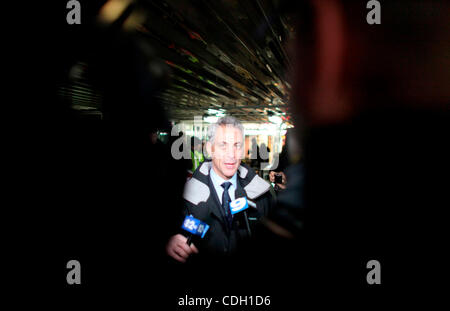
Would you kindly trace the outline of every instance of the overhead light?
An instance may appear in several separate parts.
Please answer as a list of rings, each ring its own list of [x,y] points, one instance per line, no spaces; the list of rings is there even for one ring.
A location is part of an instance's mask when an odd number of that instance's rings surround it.
[[[210,115],[214,115],[218,117],[222,117],[226,115],[224,110],[220,109],[222,110],[213,109],[209,108],[208,110],[208,114]]]
[[[219,117],[215,116],[206,116],[205,118],[204,116],[204,121],[208,123],[216,123],[218,121]]]
[[[281,117],[273,115],[271,116],[269,116],[268,119],[270,122],[280,125],[283,122],[281,118]]]

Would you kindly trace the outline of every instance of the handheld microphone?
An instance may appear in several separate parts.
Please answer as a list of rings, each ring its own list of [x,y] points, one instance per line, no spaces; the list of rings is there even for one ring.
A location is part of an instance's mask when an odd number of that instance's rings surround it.
[[[185,218],[181,227],[184,230],[190,233],[188,237],[188,239],[186,243],[190,246],[192,238],[193,235],[197,235],[203,238],[208,230],[209,229],[209,225],[195,218],[191,215],[187,215]]]
[[[252,201],[248,200],[247,201],[249,206],[256,209],[257,207],[256,203]]]
[[[230,206],[231,214],[233,215],[242,211],[244,211],[249,207],[247,199],[244,197],[240,197],[242,198],[235,199],[234,201],[230,202]]]
[[[230,210],[232,215],[242,212],[244,213],[244,217],[249,237],[251,237],[251,232],[249,223],[246,210],[249,206],[248,202],[246,197],[245,196],[234,200],[235,201],[230,202]]]

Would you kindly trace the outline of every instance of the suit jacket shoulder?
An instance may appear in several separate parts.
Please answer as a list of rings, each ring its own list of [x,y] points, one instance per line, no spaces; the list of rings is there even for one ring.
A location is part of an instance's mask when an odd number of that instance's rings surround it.
[[[197,169],[190,180],[186,183],[183,195],[184,199],[194,205],[197,205],[202,202],[206,202],[211,194],[211,191],[208,180],[212,162],[208,161],[203,163]],[[245,164],[241,164],[238,169],[238,180],[245,193],[243,194],[251,200],[255,200],[262,196],[270,190],[270,184],[268,183],[254,172],[250,167]]]

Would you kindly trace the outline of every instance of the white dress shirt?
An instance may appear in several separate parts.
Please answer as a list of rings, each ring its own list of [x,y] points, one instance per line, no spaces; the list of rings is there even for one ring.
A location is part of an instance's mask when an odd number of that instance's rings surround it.
[[[237,185],[237,171],[230,180],[226,180],[222,178],[215,172],[213,167],[211,167],[210,172],[211,179],[215,189],[220,202],[222,205],[222,197],[224,189],[221,185],[225,182],[231,182],[232,185],[229,187],[228,192],[231,200],[233,201],[235,198],[235,192]]]

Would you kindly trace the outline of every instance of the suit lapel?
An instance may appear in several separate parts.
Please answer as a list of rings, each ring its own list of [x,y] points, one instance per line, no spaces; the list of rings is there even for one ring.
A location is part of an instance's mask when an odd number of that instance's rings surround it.
[[[238,177],[237,179],[235,193],[235,199],[241,198],[242,197],[246,197],[246,193],[244,189],[241,185],[240,178]]]

